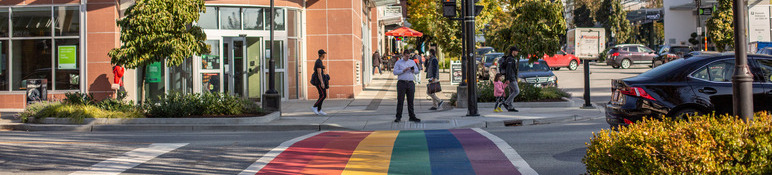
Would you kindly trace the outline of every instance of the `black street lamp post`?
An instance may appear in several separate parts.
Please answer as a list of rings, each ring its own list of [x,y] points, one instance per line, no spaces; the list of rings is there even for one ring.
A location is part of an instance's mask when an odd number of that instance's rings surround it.
[[[281,107],[281,96],[275,88],[275,61],[273,52],[274,52],[273,46],[274,44],[274,29],[275,23],[274,25],[275,17],[274,0],[270,1],[269,15],[270,17],[268,22],[270,25],[270,41],[268,45],[269,52],[265,54],[269,54],[269,75],[268,84],[269,88],[268,89],[263,96],[263,102],[262,104],[263,108],[269,111],[280,111]]]
[[[746,50],[747,50],[745,31],[745,4],[744,0],[734,0],[733,6],[734,26],[734,35],[735,61],[736,65],[733,77],[733,103],[734,115],[738,116],[743,119],[747,123],[753,120],[753,108],[752,83],[753,79],[748,66],[748,62]]]
[[[467,83],[468,111],[467,116],[479,116],[477,105],[477,95],[476,91],[477,87],[476,74],[476,60],[474,56],[475,40],[474,36],[475,32],[475,28],[474,24],[475,20],[475,0],[465,0],[464,3],[465,8],[463,13],[464,21],[465,26],[463,31],[465,40],[464,41],[466,48],[464,57],[466,57],[467,63]]]

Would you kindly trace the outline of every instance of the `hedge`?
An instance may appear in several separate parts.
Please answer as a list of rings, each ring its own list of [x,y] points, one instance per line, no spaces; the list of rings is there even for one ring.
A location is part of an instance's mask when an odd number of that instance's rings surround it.
[[[626,127],[620,127],[618,131],[604,130],[593,134],[591,141],[587,143],[588,149],[583,161],[589,174],[772,174],[772,120],[769,113],[764,112],[756,114],[754,119],[750,125],[735,117],[709,115],[693,117],[683,121],[646,119]]]

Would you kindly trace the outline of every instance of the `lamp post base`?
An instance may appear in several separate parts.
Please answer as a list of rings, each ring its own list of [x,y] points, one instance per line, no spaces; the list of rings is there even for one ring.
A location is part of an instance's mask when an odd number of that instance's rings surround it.
[[[280,111],[281,109],[281,95],[278,93],[267,93],[263,94],[263,100],[262,105],[263,109],[267,112]]]

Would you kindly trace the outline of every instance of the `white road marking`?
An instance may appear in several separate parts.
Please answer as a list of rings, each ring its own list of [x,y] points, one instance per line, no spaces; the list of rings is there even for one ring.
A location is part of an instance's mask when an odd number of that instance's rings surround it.
[[[486,137],[494,143],[505,155],[510,161],[518,170],[522,175],[538,175],[538,173],[528,165],[528,163],[517,153],[515,149],[511,147],[508,143],[500,138],[481,129],[477,128],[472,128],[472,129]]]
[[[254,175],[267,165],[269,163],[281,153],[294,144],[300,141],[314,136],[324,132],[325,131],[320,131],[312,133],[306,135],[295,138],[284,142],[278,146],[274,148],[259,159],[254,163],[240,173],[238,175]]]
[[[70,175],[96,175],[94,174],[103,175],[117,175],[129,169],[139,165],[161,155],[186,145],[189,143],[153,143],[147,148],[138,148],[123,154],[123,156],[109,159],[93,165],[86,170],[72,173]]]

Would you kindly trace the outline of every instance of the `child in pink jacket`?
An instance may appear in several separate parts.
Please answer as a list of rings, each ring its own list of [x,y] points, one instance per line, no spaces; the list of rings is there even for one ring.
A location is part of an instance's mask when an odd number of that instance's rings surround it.
[[[494,85],[494,95],[496,98],[496,102],[494,108],[494,112],[503,112],[503,111],[500,107],[500,106],[505,105],[504,102],[506,98],[505,91],[507,87],[507,83],[501,81],[502,77],[503,79],[503,74],[498,73],[495,77],[493,85]]]

